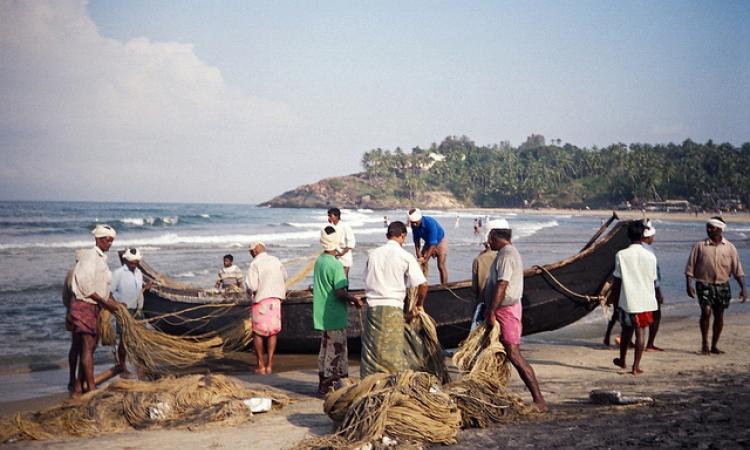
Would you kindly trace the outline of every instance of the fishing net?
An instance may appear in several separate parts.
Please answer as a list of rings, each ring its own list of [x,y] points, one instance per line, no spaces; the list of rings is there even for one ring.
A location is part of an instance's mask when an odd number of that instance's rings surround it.
[[[34,413],[20,414],[11,419],[0,420],[0,443],[28,440],[42,440],[78,436],[89,436],[132,429],[203,427],[214,425],[237,425],[251,420],[253,414],[243,401],[252,398],[271,398],[273,409],[279,409],[289,404],[289,398],[286,394],[270,389],[254,389],[246,387],[237,379],[221,375],[208,374],[166,378],[151,382],[131,380],[116,380],[105,389],[94,391],[83,396],[79,402],[65,404]]]
[[[101,345],[106,346],[114,346],[117,342],[117,335],[112,319],[112,315],[108,309],[101,309],[99,312],[97,327]]]
[[[418,447],[424,444],[455,444],[460,422],[460,414],[455,404],[447,393],[443,391],[437,378],[424,372],[405,371],[395,374],[374,374],[356,384],[342,388],[329,394],[326,399],[324,409],[338,426],[334,435],[308,439],[293,447],[299,450],[321,448],[332,448],[336,449],[355,448],[368,443],[376,443],[390,440],[397,441],[399,448],[410,445]]]
[[[490,329],[483,323],[476,327],[461,344],[452,358],[454,364],[462,374],[490,374],[506,385],[510,375],[510,369],[505,349],[499,338],[501,333],[500,325],[496,322],[494,326]]]

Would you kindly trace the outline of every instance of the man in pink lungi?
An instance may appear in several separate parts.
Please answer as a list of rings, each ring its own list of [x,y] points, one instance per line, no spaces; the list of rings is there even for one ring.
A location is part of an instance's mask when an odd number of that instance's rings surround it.
[[[265,244],[259,240],[250,244],[249,250],[253,260],[250,265],[246,279],[247,292],[252,299],[252,325],[255,336],[254,347],[258,362],[258,366],[254,371],[259,374],[271,374],[277,338],[277,334],[281,331],[281,301],[286,297],[286,286],[287,272],[279,259],[266,253]]]

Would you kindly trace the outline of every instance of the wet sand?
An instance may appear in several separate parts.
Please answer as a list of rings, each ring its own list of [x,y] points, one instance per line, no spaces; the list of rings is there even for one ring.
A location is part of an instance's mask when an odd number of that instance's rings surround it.
[[[633,445],[702,448],[746,448],[750,443],[750,360],[745,351],[750,344],[750,334],[745,325],[750,317],[750,303],[732,305],[726,315],[724,332],[720,344],[727,354],[706,356],[699,355],[700,336],[696,317],[666,317],[656,343],[667,351],[645,353],[641,364],[646,373],[636,377],[614,366],[611,361],[618,354],[614,348],[604,348],[601,343],[604,321],[575,325],[561,330],[527,338],[523,345],[524,352],[536,371],[543,392],[550,406],[550,413],[516,420],[481,430],[464,430],[459,435],[459,443],[449,448],[528,447],[546,448],[555,447],[620,448]],[[331,421],[322,413],[322,401],[313,395],[317,379],[316,369],[306,368],[277,373],[266,377],[245,373],[235,374],[248,384],[265,383],[289,392],[294,403],[278,413],[257,415],[254,422],[238,427],[218,427],[197,431],[179,430],[132,431],[93,438],[11,444],[8,448],[71,448],[94,449],[150,448],[171,449],[200,448],[238,448],[281,449],[288,448],[306,436],[332,432]],[[656,400],[652,406],[601,406],[588,403],[588,393],[594,389],[616,389],[625,395],[650,396]],[[22,410],[33,410],[60,400],[59,395],[23,402],[0,402],[0,415],[6,417]],[[510,387],[526,400],[531,400],[515,372]],[[351,373],[357,374],[357,367],[350,367]],[[632,350],[628,356],[628,363],[632,363]]]

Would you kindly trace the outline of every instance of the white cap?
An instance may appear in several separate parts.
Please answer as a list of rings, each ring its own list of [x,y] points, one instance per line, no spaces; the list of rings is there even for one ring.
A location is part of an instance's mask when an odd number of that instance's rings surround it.
[[[338,232],[334,232],[330,234],[326,233],[326,230],[330,225],[321,229],[320,236],[320,242],[324,249],[324,250],[328,251],[337,250],[339,243],[339,239]]]
[[[645,228],[643,233],[643,237],[650,237],[654,236],[656,232],[655,228],[650,220],[646,220],[645,223]]]
[[[139,249],[132,248],[130,249],[126,249],[123,254],[123,258],[128,261],[139,261],[141,260],[143,256]]]
[[[489,234],[491,230],[496,229],[511,229],[509,222],[505,219],[494,219],[487,222],[486,227],[487,230],[485,234],[485,242],[487,242],[489,238]]]
[[[261,246],[264,248],[266,247],[263,241],[259,240],[258,240],[251,242],[248,248],[250,250],[254,249],[258,246],[260,245]]]
[[[724,221],[717,218],[712,218],[707,221],[707,224],[711,225],[722,230],[724,230],[726,226],[726,224]]]
[[[92,233],[96,237],[94,238],[110,237],[114,239],[116,236],[116,231],[110,226],[105,224],[101,224],[96,226]]]
[[[420,209],[416,208],[409,215],[408,213],[408,218],[410,222],[419,222],[422,218],[422,214]]]

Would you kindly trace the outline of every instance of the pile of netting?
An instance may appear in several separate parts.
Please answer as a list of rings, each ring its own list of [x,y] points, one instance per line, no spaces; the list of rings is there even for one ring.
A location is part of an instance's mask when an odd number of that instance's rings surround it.
[[[505,351],[499,340],[500,330],[497,324],[492,330],[480,325],[461,345],[453,360],[459,371],[460,379],[443,385],[440,379],[429,373],[408,371],[392,374],[379,373],[368,376],[358,383],[341,388],[328,394],[324,403],[324,410],[334,422],[336,431],[331,435],[305,439],[296,446],[296,450],[327,449],[354,449],[369,445],[374,449],[396,445],[400,448],[420,448],[425,445],[455,443],[460,428],[485,427],[510,417],[529,414],[534,409],[524,405],[520,398],[505,389],[510,373]]]
[[[289,404],[289,398],[286,394],[270,389],[249,389],[238,380],[227,376],[209,374],[178,377],[169,377],[150,382],[120,379],[115,381],[104,389],[94,391],[84,395],[79,402],[71,402],[34,413],[29,413],[0,421],[0,443],[13,442],[23,440],[42,440],[95,435],[132,429],[204,427],[214,425],[237,425],[251,420],[253,414],[245,401],[254,398],[271,398],[273,409],[279,409]]]
[[[190,337],[182,337],[174,336],[155,330],[147,328],[143,323],[135,319],[130,315],[125,306],[120,305],[113,313],[119,323],[122,330],[122,341],[129,359],[137,366],[141,368],[149,375],[165,375],[177,371],[224,358],[230,353],[245,348],[250,342],[252,338],[252,325],[249,318],[227,329],[210,335]]]

